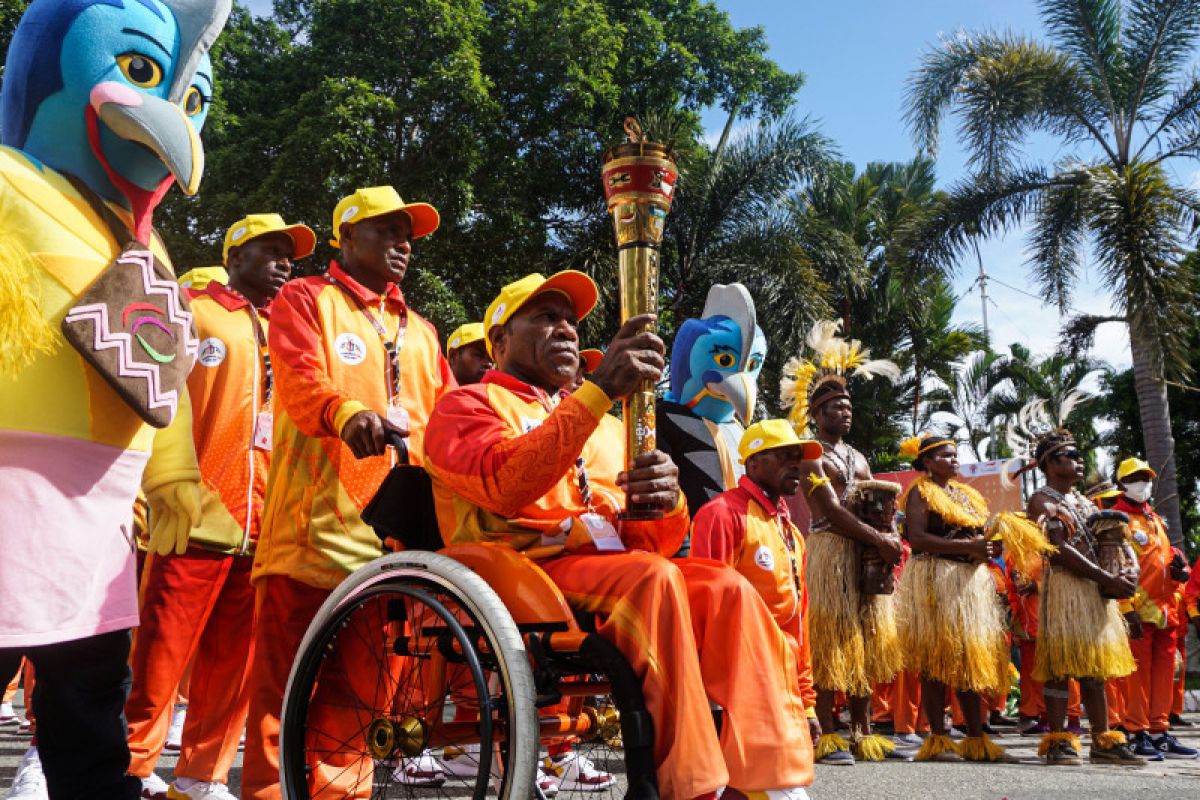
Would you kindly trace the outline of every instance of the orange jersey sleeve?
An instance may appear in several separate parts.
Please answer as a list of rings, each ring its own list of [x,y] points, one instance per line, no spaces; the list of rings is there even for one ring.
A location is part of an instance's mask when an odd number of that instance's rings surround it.
[[[326,351],[321,342],[322,332],[317,309],[317,297],[324,287],[319,282],[291,281],[284,286],[273,304],[269,337],[276,384],[276,398],[300,431],[308,437],[339,437],[334,422],[336,412],[344,403],[357,399],[349,396],[333,382],[325,356]]]

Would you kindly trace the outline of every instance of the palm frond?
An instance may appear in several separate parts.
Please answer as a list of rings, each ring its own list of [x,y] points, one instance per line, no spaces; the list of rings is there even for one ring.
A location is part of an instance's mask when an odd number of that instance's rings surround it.
[[[1059,171],[1060,178],[1067,178],[1062,183],[1049,187],[1042,193],[1031,216],[1029,236],[1029,259],[1035,280],[1040,286],[1044,295],[1061,309],[1067,308],[1080,264],[1087,233],[1087,215],[1086,206],[1089,182],[1087,166],[1072,163]]]
[[[1132,85],[1127,88],[1126,113],[1131,121],[1137,117],[1140,108],[1157,102],[1168,94],[1174,74],[1188,62],[1200,37],[1200,0],[1126,0],[1126,23],[1122,29],[1124,59],[1127,64]]]
[[[1052,41],[1061,49],[1070,55],[1087,77],[1094,93],[1102,101],[1115,134],[1122,130],[1123,108],[1119,107],[1113,84],[1125,69],[1125,59],[1121,44],[1121,5],[1119,0],[1041,0],[1038,4],[1040,15]]]

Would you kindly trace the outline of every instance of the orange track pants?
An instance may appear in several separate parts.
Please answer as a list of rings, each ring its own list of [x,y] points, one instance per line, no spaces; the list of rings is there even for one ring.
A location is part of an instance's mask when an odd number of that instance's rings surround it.
[[[692,558],[673,561],[643,552],[615,555],[566,555],[540,563],[574,608],[603,616],[596,630],[623,653],[640,679],[655,729],[659,790],[663,798],[693,798],[729,785],[745,792],[809,785],[813,777],[813,756],[791,648],[756,591],[739,573],[718,562]],[[725,709],[719,740],[711,717],[710,700]]]
[[[1036,640],[1022,640],[1019,645],[1020,649],[1020,689],[1019,716],[1028,718],[1041,717],[1045,714],[1044,691],[1044,683],[1033,678],[1034,667],[1036,662]],[[1068,718],[1080,719],[1083,713],[1079,683],[1073,679],[1068,681]]]
[[[1174,681],[1172,697],[1171,714],[1181,716],[1184,712],[1184,707],[1187,667],[1187,652],[1186,643],[1189,631],[1189,622],[1185,613],[1181,613],[1183,620],[1176,629],[1176,638],[1178,653],[1182,666]]]
[[[910,734],[918,731],[926,732],[930,729],[921,704],[921,686],[919,673],[905,671],[898,674],[893,682],[891,702],[894,726],[896,734]]]
[[[1126,678],[1126,707],[1123,726],[1131,733],[1146,731],[1156,734],[1168,730],[1174,682],[1174,667],[1176,647],[1175,637],[1176,629],[1172,627],[1160,629],[1151,625],[1143,625],[1143,638],[1129,642],[1137,667],[1134,673]]]
[[[190,702],[183,733],[183,745],[175,775],[203,781],[226,782],[237,751],[247,709],[243,689],[250,666],[253,591],[248,581],[253,559],[218,554],[194,548],[179,556],[148,556],[141,585],[141,625],[135,635],[131,658],[134,680],[126,708],[131,756],[130,773],[142,777],[151,775],[164,746],[177,691],[190,663]]]

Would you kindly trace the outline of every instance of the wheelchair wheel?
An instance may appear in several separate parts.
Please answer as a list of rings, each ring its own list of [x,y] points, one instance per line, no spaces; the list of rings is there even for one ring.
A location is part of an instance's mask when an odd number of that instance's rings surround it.
[[[436,553],[410,551],[384,556],[353,574],[330,595],[307,631],[290,676],[281,720],[280,761],[283,796],[292,800],[317,800],[350,797],[484,797],[491,788],[501,800],[527,800],[532,796],[539,743],[533,678],[522,637],[496,593],[466,566]]]

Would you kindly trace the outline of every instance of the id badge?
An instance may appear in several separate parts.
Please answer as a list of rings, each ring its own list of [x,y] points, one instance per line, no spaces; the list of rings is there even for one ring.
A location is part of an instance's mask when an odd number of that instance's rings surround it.
[[[580,518],[598,551],[605,552],[622,552],[626,549],[616,529],[606,517],[592,512],[581,514]]]
[[[397,427],[403,429],[406,433],[409,431],[410,417],[406,409],[401,406],[389,406],[386,415],[388,422]]]
[[[253,445],[255,449],[266,451],[271,451],[273,442],[273,414],[270,410],[259,411],[255,421],[253,440]]]

